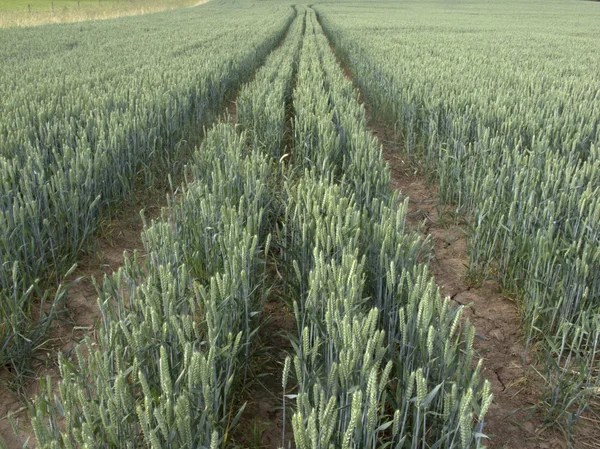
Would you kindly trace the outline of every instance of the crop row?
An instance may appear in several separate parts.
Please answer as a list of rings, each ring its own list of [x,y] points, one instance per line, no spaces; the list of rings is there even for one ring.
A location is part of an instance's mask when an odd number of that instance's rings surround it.
[[[61,377],[56,396],[50,381],[29,411],[39,447],[57,448],[80,447],[226,447],[243,408],[231,400],[238,386],[245,380],[246,364],[261,317],[263,300],[272,283],[265,266],[270,247],[286,283],[285,290],[298,325],[291,337],[294,349],[282,372],[284,386],[297,384],[297,395],[284,395],[285,403],[294,402],[292,424],[296,448],[422,447],[467,448],[481,444],[484,416],[492,400],[489,384],[480,378],[480,366],[473,363],[474,326],[461,321],[462,310],[441,297],[426,267],[431,243],[406,227],[407,202],[389,188],[390,172],[382,158],[380,145],[367,129],[365,113],[350,82],[343,75],[311,8],[292,23],[287,37],[238,96],[236,117],[239,127],[225,122],[210,129],[186,170],[188,180],[163,217],[146,228],[143,238],[148,256],[144,262],[135,255],[98,290],[103,320],[97,343],[89,339],[76,349],[74,360],[60,359]],[[287,114],[294,111],[292,148],[286,148]],[[290,164],[282,152],[291,150]]]
[[[455,309],[448,299],[442,299],[427,269],[428,242],[406,229],[407,203],[389,188],[390,174],[377,141],[366,128],[365,113],[350,82],[344,76],[316,19],[314,11],[310,9],[294,93],[295,133],[294,162],[304,168],[303,177],[286,182],[285,216],[276,240],[283,248],[282,265],[289,281],[289,293],[297,323],[297,335],[293,338],[294,353],[284,367],[284,387],[291,375],[298,385],[292,422],[296,447],[300,449],[390,447],[398,448],[437,447],[472,447],[480,444],[484,415],[491,402],[490,385],[480,379],[479,368],[472,365],[474,328],[467,322],[461,323],[462,308]]]

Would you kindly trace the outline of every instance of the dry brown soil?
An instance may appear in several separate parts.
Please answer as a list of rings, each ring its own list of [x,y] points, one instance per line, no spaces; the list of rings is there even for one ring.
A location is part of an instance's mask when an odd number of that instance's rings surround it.
[[[238,427],[233,436],[233,441],[241,447],[257,447],[275,449],[282,447],[283,440],[286,448],[289,441],[293,441],[293,433],[289,419],[290,409],[287,410],[285,435],[284,441],[282,433],[284,420],[282,374],[286,356],[292,352],[292,348],[289,338],[289,334],[294,333],[295,325],[294,315],[288,308],[284,300],[276,295],[270,295],[265,304],[263,311],[263,323],[259,334],[257,348],[250,362],[249,382],[238,400],[239,405],[246,404]],[[294,387],[288,382],[286,394],[290,394]]]
[[[282,279],[277,266],[277,257],[271,257],[267,269],[271,289],[266,298],[261,318],[261,323],[257,341],[249,361],[248,383],[236,399],[237,408],[245,405],[239,424],[232,436],[232,441],[239,447],[259,447],[265,449],[276,449],[287,446],[294,439],[289,415],[285,416],[285,435],[283,435],[284,413],[282,374],[286,357],[293,352],[289,336],[295,332],[295,319],[284,298],[280,287]],[[227,109],[226,120],[237,127],[237,104],[233,100]],[[292,143],[289,138],[292,134],[292,121],[291,110],[286,118],[286,154]],[[291,394],[295,386],[289,380],[284,393]]]

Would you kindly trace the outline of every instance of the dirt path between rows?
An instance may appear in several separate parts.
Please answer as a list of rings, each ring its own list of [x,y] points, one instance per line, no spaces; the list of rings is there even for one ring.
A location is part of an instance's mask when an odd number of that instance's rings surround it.
[[[392,130],[369,118],[369,127],[382,144],[384,157],[390,167],[392,178],[392,187],[409,198],[408,222],[414,229],[425,221],[423,233],[432,237],[434,246],[431,270],[442,295],[450,297],[456,304],[467,306],[463,317],[468,319],[476,326],[476,338],[473,346],[479,358],[483,359],[483,376],[491,382],[494,399],[487,415],[484,433],[490,437],[487,447],[491,449],[568,449],[567,439],[559,428],[545,426],[542,415],[533,408],[539,404],[542,379],[535,371],[535,360],[526,355],[520,317],[515,302],[503,294],[497,281],[487,280],[477,286],[469,285],[466,280],[469,260],[468,249],[468,236],[465,218],[454,214],[450,206],[441,206],[436,186],[428,185],[426,174],[419,172],[403,153],[395,138]],[[580,449],[600,447],[600,429],[584,416],[575,429],[570,448]]]
[[[236,447],[271,449],[286,447],[293,439],[292,426],[284,411],[282,375],[286,357],[294,351],[289,336],[294,330],[296,325],[294,316],[283,296],[282,278],[277,267],[277,254],[267,254],[267,276],[270,286],[261,315],[261,323],[249,362],[248,382],[234,400],[238,407],[245,406],[240,421],[231,438]],[[289,101],[286,105],[286,122],[283,155],[293,150],[293,108],[290,95]],[[234,126],[238,126],[237,117],[237,105],[234,100],[227,109],[228,121]],[[294,388],[291,381],[287,385],[286,395]],[[296,72],[292,76],[292,93],[295,85]]]
[[[411,163],[403,158],[391,135],[383,128],[372,125],[373,134],[378,137],[384,148],[384,158],[389,164],[392,175],[392,187],[409,198],[409,224],[415,228],[425,221],[424,234],[432,237],[434,246],[431,270],[442,295],[450,297],[458,305],[467,306],[463,317],[470,320],[476,327],[476,338],[473,346],[478,356],[484,360],[483,376],[491,382],[494,399],[487,415],[484,433],[490,437],[488,448],[558,449],[567,447],[561,435],[551,431],[541,432],[542,424],[540,418],[525,410],[538,403],[538,395],[527,374],[531,360],[522,360],[525,349],[521,336],[520,319],[515,303],[502,295],[498,283],[489,279],[480,286],[469,286],[465,279],[469,259],[467,251],[467,234],[464,226],[457,224],[457,218],[440,206],[435,187],[429,188],[425,182],[423,174],[416,173]]]
[[[292,427],[289,421],[291,412],[285,418],[286,424],[284,437],[283,433],[284,421],[283,398],[282,373],[286,357],[294,351],[288,335],[293,333],[296,325],[293,314],[287,306],[285,301],[276,291],[267,297],[262,313],[263,319],[253,354],[250,360],[249,380],[246,386],[237,399],[238,405],[246,404],[238,426],[231,437],[237,447],[269,449],[280,449],[284,440],[286,448],[289,441],[293,441]],[[288,385],[286,394],[290,393],[292,386]]]

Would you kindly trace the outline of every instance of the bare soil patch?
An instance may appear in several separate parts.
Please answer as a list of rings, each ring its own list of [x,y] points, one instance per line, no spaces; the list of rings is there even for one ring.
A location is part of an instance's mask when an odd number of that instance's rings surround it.
[[[285,438],[282,433],[284,420],[282,375],[285,359],[292,351],[289,334],[294,333],[295,325],[294,316],[282,298],[275,294],[268,297],[263,310],[263,322],[259,333],[257,348],[250,361],[249,382],[239,398],[239,405],[246,404],[238,427],[233,436],[233,441],[242,447],[258,447],[266,449],[277,449],[282,447],[284,438],[286,448],[289,441],[293,441],[293,435],[289,413],[286,417]],[[289,394],[293,387],[289,381],[286,394]]]
[[[249,381],[237,401],[240,406],[246,404],[239,425],[231,438],[239,446],[267,449],[278,449],[293,444],[293,432],[290,418],[292,412],[283,410],[291,404],[292,400],[283,401],[283,394],[290,394],[296,387],[290,378],[283,392],[282,377],[286,357],[294,352],[289,336],[296,333],[296,320],[283,295],[282,280],[277,265],[277,256],[267,265],[267,274],[271,288],[265,302],[261,317],[262,321],[257,340],[256,349],[251,357],[250,366]],[[284,132],[284,149],[282,154],[287,154],[294,149],[293,132],[293,120],[294,114],[293,103],[290,97],[286,103],[286,124]],[[237,126],[237,104],[234,100],[228,108],[227,115],[231,123]],[[296,72],[292,76],[292,93],[296,83]]]
[[[531,360],[522,360],[526,349],[522,342],[521,323],[515,303],[503,295],[497,282],[489,280],[478,286],[471,286],[465,281],[468,261],[466,229],[440,205],[435,186],[428,187],[423,178],[406,159],[401,156],[400,149],[394,144],[386,130],[373,126],[373,132],[384,146],[384,156],[392,171],[392,187],[409,198],[409,222],[414,228],[425,221],[424,234],[432,236],[434,247],[434,257],[431,263],[431,269],[442,296],[448,296],[459,305],[468,306],[463,317],[475,325],[477,331],[474,346],[479,358],[484,360],[483,376],[491,382],[494,400],[486,417],[487,424],[484,431],[490,438],[488,448],[518,448],[555,449],[567,447],[561,435],[551,431],[543,431],[543,423],[539,417],[531,414],[531,407],[538,403],[537,389],[527,374]]]

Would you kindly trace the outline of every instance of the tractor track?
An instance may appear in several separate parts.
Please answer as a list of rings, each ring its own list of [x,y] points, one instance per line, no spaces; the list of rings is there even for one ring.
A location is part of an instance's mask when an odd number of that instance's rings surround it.
[[[360,89],[356,88],[359,92],[359,100],[365,107],[368,127],[382,146],[383,156],[391,170],[391,187],[409,199],[407,222],[414,229],[421,229],[425,237],[430,234],[433,244],[433,258],[430,264],[431,271],[443,297],[448,297],[459,306],[465,306],[464,319],[468,319],[476,328],[476,337],[473,344],[478,359],[483,359],[483,376],[491,382],[494,400],[486,415],[484,433],[490,438],[485,445],[490,449],[567,449],[568,445],[564,434],[557,429],[545,424],[542,415],[536,407],[540,402],[540,386],[544,383],[536,372],[533,358],[527,355],[522,333],[521,320],[516,303],[504,294],[496,280],[486,280],[480,285],[472,285],[467,282],[467,268],[469,263],[468,244],[468,217],[455,214],[450,206],[442,205],[437,192],[437,187],[430,182],[424,170],[404,152],[393,129],[373,115]],[[575,448],[598,447],[598,430],[592,425],[582,425],[576,429],[576,435],[571,441]],[[346,77],[355,85],[351,71],[330,42],[330,47]]]
[[[33,367],[33,373],[22,388],[20,394],[6,387],[4,382],[0,383],[0,436],[4,441],[8,449],[19,449],[31,446],[35,439],[29,425],[27,403],[41,392],[39,379],[50,378],[54,381],[61,379],[58,367],[58,354],[61,353],[68,358],[76,345],[89,335],[93,340],[101,319],[101,314],[96,301],[98,297],[95,284],[101,284],[103,278],[117,272],[124,264],[125,256],[137,252],[141,260],[146,256],[141,237],[144,227],[144,221],[160,218],[163,213],[168,214],[169,198],[177,195],[179,190],[172,191],[170,184],[165,182],[150,189],[138,189],[99,229],[95,241],[90,244],[90,249],[77,259],[77,270],[63,284],[72,286],[69,290],[60,319],[56,320],[55,325],[44,347],[40,350]],[[279,41],[273,48],[257,65],[248,78],[240,83],[237,89],[233,90],[221,108],[221,112],[215,116],[213,123],[235,117],[235,101],[240,87],[253,79],[255,74],[264,64],[271,52],[280,46],[287,36],[293,17],[286,25],[286,30]],[[204,136],[204,128],[195,135],[186,135],[186,144],[189,148],[186,159],[191,155],[194,148],[199,145]],[[15,435],[8,417],[12,413],[19,426],[19,435]],[[10,374],[3,368],[0,372],[0,380],[10,380]],[[181,171],[176,182],[176,187],[184,182],[185,169]]]

